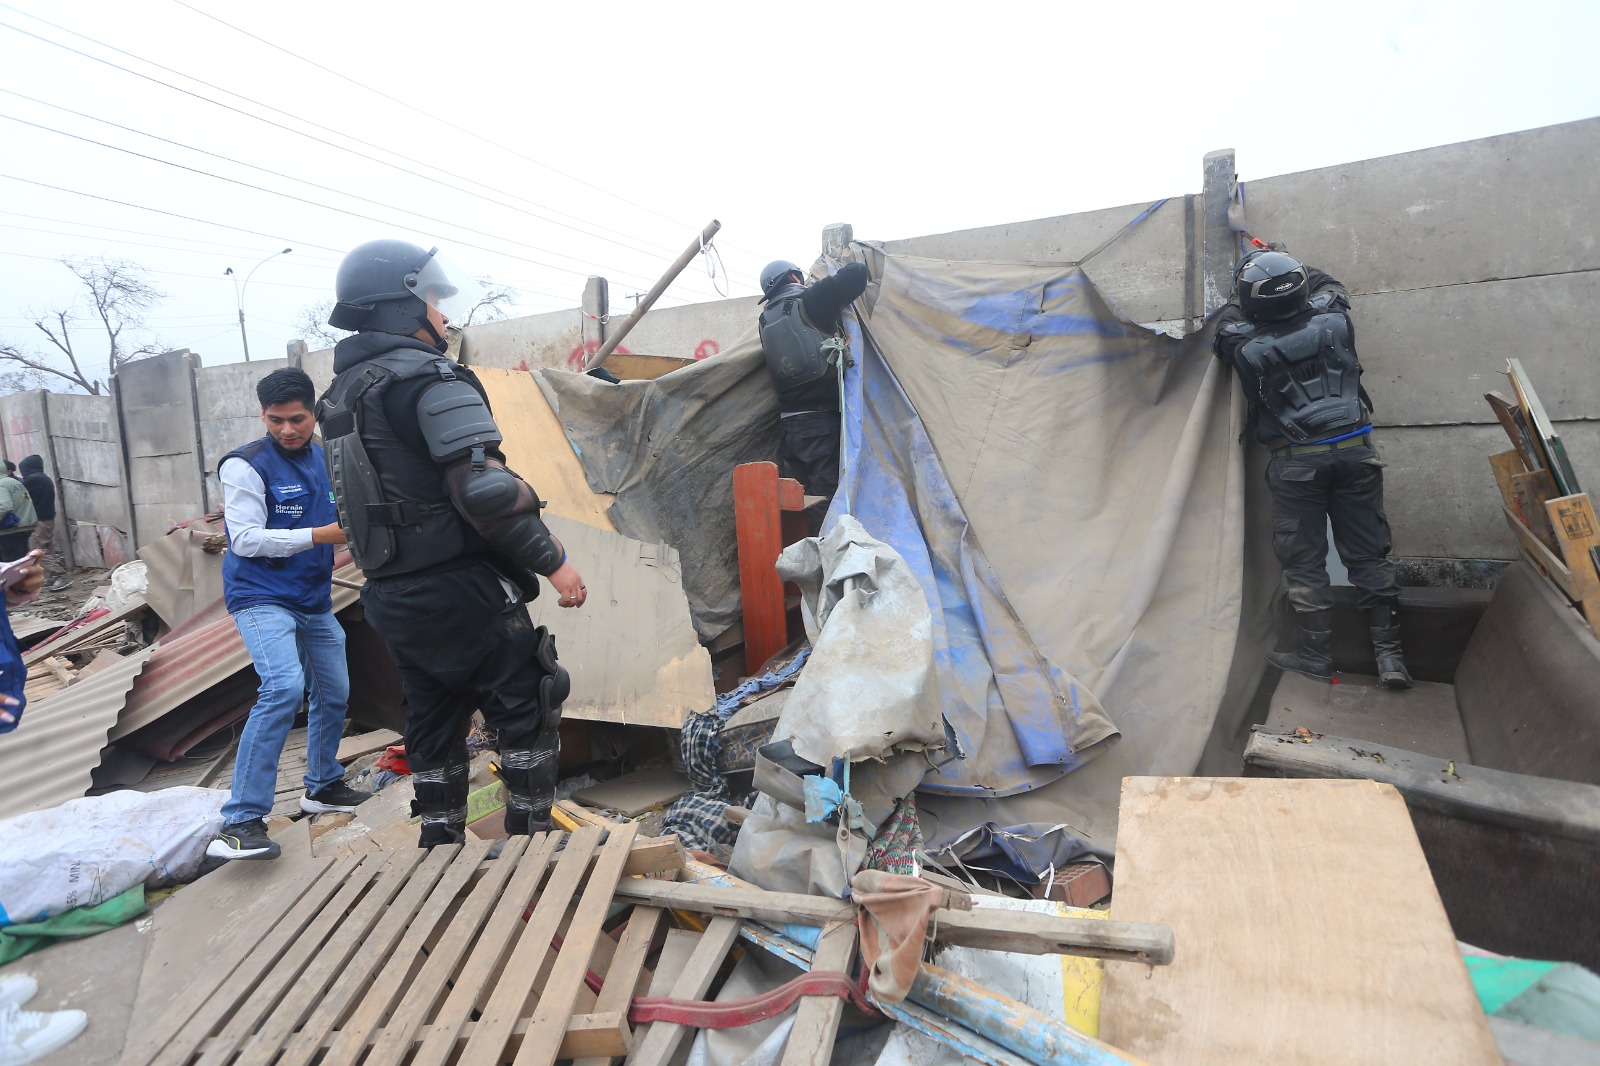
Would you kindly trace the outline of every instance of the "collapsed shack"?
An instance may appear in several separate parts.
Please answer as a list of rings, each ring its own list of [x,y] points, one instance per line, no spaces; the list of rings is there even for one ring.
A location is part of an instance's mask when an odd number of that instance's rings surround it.
[[[826,536],[756,560],[797,585],[787,648],[752,662],[735,469],[772,459],[774,407],[755,342],[658,379],[610,385],[572,373],[483,371],[513,466],[551,498],[552,523],[599,595],[583,613],[530,608],[555,633],[576,681],[563,729],[564,798],[555,814],[570,836],[504,840],[491,736],[480,738],[466,845],[420,853],[413,845],[399,687],[384,649],[360,619],[355,569],[336,571],[335,606],[351,640],[350,777],[383,788],[356,813],[278,824],[282,861],[226,866],[160,905],[128,1010],[122,1061],[411,1062],[746,1061],[1174,1061],[1223,1043],[1265,1057],[1304,1037],[1269,1025],[1249,1045],[1228,1043],[1273,1010],[1354,1049],[1374,1031],[1394,1033],[1385,1061],[1497,1062],[1496,1049],[1411,823],[1406,784],[1190,780],[1211,765],[1239,772],[1270,618],[1269,561],[1247,552],[1239,401],[1201,333],[1178,340],[1125,321],[1077,267],[910,261],[856,245],[874,280],[850,328],[845,479]],[[79,674],[32,708],[27,747],[0,748],[0,769],[23,785],[0,814],[20,813],[94,791],[225,787],[234,730],[253,702],[253,674],[214,587],[215,527],[193,522],[149,549],[150,588],[139,605],[93,618],[29,651],[32,663],[64,661]],[[1383,922],[1390,961],[1376,977],[1361,966],[1372,919],[1347,860],[1362,850],[1402,904]],[[1290,898],[1314,915],[1284,948],[1277,922],[1250,924]],[[300,785],[292,745],[280,767],[280,805],[291,814]],[[1107,897],[1115,861],[1117,910],[1081,910]],[[1226,841],[1230,866],[1209,861],[1214,842]]]

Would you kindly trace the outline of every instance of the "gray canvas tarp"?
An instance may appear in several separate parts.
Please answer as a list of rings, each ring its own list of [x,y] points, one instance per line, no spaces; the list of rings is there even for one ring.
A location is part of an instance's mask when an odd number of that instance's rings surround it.
[[[929,845],[936,847],[979,825],[1066,825],[1095,851],[1110,854],[1122,776],[1195,772],[1224,699],[1246,698],[1259,669],[1256,649],[1239,647],[1240,675],[1228,689],[1241,621],[1244,529],[1243,403],[1225,370],[1209,353],[1209,332],[1178,340],[1123,319],[1079,268],[1056,264],[963,263],[892,256],[857,245],[874,279],[849,330],[855,362],[847,377],[846,483],[835,503],[902,556],[920,580],[932,610],[941,703],[965,757],[929,774],[918,794]],[[614,517],[628,535],[671,542],[684,554],[685,583],[703,633],[718,628],[736,613],[730,470],[739,462],[771,457],[777,418],[757,347],[748,345],[652,382],[609,387],[573,375],[545,374],[546,387],[596,489],[618,493]],[[1222,733],[1235,729],[1243,705],[1230,708]]]

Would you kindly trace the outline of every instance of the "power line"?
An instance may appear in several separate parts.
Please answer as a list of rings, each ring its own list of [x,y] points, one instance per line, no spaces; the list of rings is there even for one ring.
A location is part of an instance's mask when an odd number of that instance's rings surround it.
[[[13,25],[0,23],[2,27],[93,61],[284,131],[393,169],[412,177],[428,181],[457,193],[474,196],[507,209],[517,211],[635,251],[644,250],[517,207],[353,149],[348,145],[325,139],[230,105]],[[413,166],[425,168],[549,210],[557,210],[527,199],[370,142],[150,60],[1,2],[0,7],[18,13],[102,48],[123,55],[264,109],[403,160]],[[603,229],[611,229],[597,223],[589,223]]]
[[[78,226],[83,228],[185,241],[191,243],[208,245],[232,252],[261,252],[259,247],[215,242],[163,233],[122,228],[15,211],[0,210],[0,215]],[[336,264],[341,261],[338,257],[328,256],[302,255],[289,265],[308,265],[302,260],[310,260],[315,262]],[[223,254],[219,253],[207,253],[202,249],[174,249],[182,251],[209,254]],[[94,236],[65,233],[59,231],[39,230],[67,236]]]
[[[514,243],[518,243],[491,233],[380,201],[249,163],[215,152],[200,148],[68,108],[1,87],[1,92],[72,115],[198,153],[282,179],[299,183],[319,190],[417,217],[436,224]],[[295,199],[331,210],[339,211],[343,209],[306,200],[281,192],[239,182],[235,179],[188,167],[183,164],[138,152],[12,116],[0,114],[0,117],[35,127],[42,130],[130,154],[218,179],[244,185],[249,188]],[[562,270],[587,277],[588,271],[579,271],[550,264],[537,264],[556,270]],[[580,263],[584,261],[550,249],[527,245],[532,248],[574,260]],[[641,277],[630,273],[620,272],[626,276]],[[373,221],[381,221],[365,216],[357,216]]]
[[[233,230],[296,246],[332,252],[339,255],[345,254],[340,249],[253,230],[224,223],[200,219],[178,213],[115,199],[4,173],[0,173],[0,178],[80,196],[176,218],[186,221]]]
[[[178,5],[271,48],[397,105],[574,182],[679,226],[689,227],[690,225],[553,166],[451,121],[426,111],[414,105],[359,81],[342,72],[312,60],[276,43],[226,21],[183,0],[174,0]],[[754,254],[747,249],[739,249]]]
[[[277,196],[313,207],[342,214],[387,226],[408,227],[408,223],[382,219],[345,208],[324,203],[190,166],[13,116],[0,114],[2,119],[65,137],[270,195]],[[513,259],[543,268],[585,277],[589,272],[557,265],[458,239],[454,243],[492,254]],[[495,239],[505,239],[488,232],[416,213],[417,218]],[[391,210],[405,211],[385,204],[379,204]],[[366,198],[351,197],[362,201]]]
[[[167,275],[200,278],[210,280],[220,280],[221,275],[198,274],[142,267],[140,269],[153,273]],[[254,283],[260,285],[316,291],[327,293],[327,286],[318,286],[262,281]],[[0,255],[60,263],[61,259],[52,257],[0,250]]]

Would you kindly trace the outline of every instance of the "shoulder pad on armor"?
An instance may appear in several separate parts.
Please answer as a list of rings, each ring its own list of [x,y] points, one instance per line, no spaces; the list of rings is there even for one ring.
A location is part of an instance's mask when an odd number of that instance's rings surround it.
[[[419,399],[417,407],[418,424],[431,457],[437,462],[452,462],[467,456],[474,447],[500,443],[503,439],[481,394],[467,381],[452,376],[426,388]]]

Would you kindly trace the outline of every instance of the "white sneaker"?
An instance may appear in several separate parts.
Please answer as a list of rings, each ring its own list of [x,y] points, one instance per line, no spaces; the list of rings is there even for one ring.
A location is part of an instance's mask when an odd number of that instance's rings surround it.
[[[22,1011],[13,1004],[0,1009],[0,1066],[23,1066],[66,1045],[83,1031],[87,1023],[87,1013],[77,1009],[48,1012]]]
[[[19,1006],[32,998],[37,992],[37,982],[33,977],[23,974],[0,974],[0,1009],[10,1006]]]

